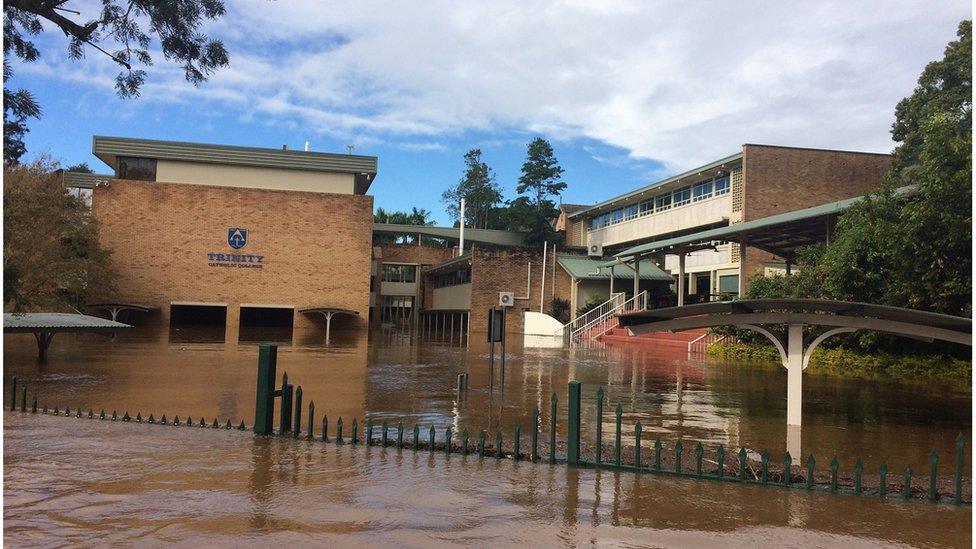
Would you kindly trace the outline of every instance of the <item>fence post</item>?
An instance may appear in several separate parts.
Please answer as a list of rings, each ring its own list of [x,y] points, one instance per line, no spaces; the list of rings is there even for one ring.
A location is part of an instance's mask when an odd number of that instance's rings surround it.
[[[284,373],[282,379],[282,386],[280,390],[281,401],[280,404],[280,415],[279,434],[284,435],[288,433],[291,429],[292,402],[294,387],[287,383],[287,373]]]
[[[22,413],[26,412],[27,400],[27,385],[25,382],[22,388],[21,395],[20,410]]]
[[[574,466],[578,464],[580,456],[580,427],[581,415],[580,411],[581,385],[579,381],[573,380],[568,383],[568,404],[567,447],[567,465]]]
[[[308,407],[308,431],[307,440],[314,440],[314,401],[310,401]]]
[[[513,447],[514,460],[517,461],[520,459],[520,451],[521,429],[521,425],[519,421],[516,421],[514,429]]]
[[[273,388],[276,372],[277,345],[265,343],[261,345],[259,349],[254,431],[257,435],[268,435],[273,433]]]
[[[882,461],[879,467],[879,494],[880,498],[885,499],[887,490],[887,481],[888,467],[885,461]]]
[[[938,498],[936,483],[937,476],[938,462],[939,460],[937,452],[933,450],[930,455],[930,461],[931,467],[930,471],[929,500],[935,502]]]
[[[13,374],[11,384],[11,401],[10,410],[15,412],[16,406],[16,396],[17,378],[16,374]]]
[[[302,389],[300,385],[295,389],[294,400],[293,427],[294,427],[293,434],[293,438],[298,438],[300,434],[301,430],[302,402]]]

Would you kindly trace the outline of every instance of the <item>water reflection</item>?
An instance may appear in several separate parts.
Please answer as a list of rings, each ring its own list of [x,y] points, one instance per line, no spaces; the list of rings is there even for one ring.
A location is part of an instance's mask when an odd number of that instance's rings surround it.
[[[550,394],[558,395],[557,428],[565,429],[566,383],[573,378],[583,382],[583,433],[591,443],[596,431],[595,390],[604,385],[607,393],[603,429],[606,444],[613,443],[613,407],[622,404],[624,444],[633,442],[633,425],[639,420],[644,427],[643,443],[649,448],[656,437],[673,444],[678,438],[710,445],[746,446],[754,450],[769,449],[774,456],[785,451],[785,372],[781,368],[728,364],[688,359],[683,352],[629,349],[523,349],[509,342],[504,379],[499,371],[493,387],[489,385],[487,344],[473,341],[469,348],[420,341],[407,332],[334,332],[331,344],[325,345],[323,331],[296,332],[289,342],[280,343],[278,375],[287,372],[292,383],[303,386],[305,403],[314,399],[318,426],[323,413],[335,418],[396,422],[402,419],[408,432],[417,424],[428,427],[494,431],[504,429],[508,440],[516,420],[525,426],[537,406],[544,426],[550,422]],[[16,373],[40,394],[40,404],[112,410],[199,417],[253,421],[257,343],[229,337],[215,342],[206,334],[181,333],[176,342],[170,330],[138,328],[110,340],[101,336],[63,334],[53,342],[48,363],[36,364],[31,335],[5,335],[5,374]],[[971,435],[970,394],[942,385],[916,385],[808,375],[804,381],[804,451],[814,451],[822,464],[836,455],[845,469],[859,455],[869,471],[883,458],[897,471],[909,464],[917,471],[927,471],[928,452],[935,448],[941,456],[954,456],[954,437],[960,432]],[[458,394],[456,383],[458,373],[469,373],[469,390]]]

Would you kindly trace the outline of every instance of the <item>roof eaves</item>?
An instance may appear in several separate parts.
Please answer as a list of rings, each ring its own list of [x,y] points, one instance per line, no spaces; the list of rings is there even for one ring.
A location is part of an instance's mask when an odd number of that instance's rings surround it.
[[[330,153],[210,144],[103,136],[95,135],[93,139],[92,151],[99,158],[114,169],[118,168],[117,156],[139,156],[158,159],[218,164],[251,166],[318,171],[363,174],[375,174],[377,170],[377,158],[373,156],[353,155]]]

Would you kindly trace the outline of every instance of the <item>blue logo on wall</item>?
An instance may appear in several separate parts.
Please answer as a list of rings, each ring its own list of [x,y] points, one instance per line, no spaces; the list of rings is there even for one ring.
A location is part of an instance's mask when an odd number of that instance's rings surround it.
[[[230,247],[236,250],[242,249],[246,245],[247,241],[248,230],[245,228],[228,228],[228,235],[227,240]]]

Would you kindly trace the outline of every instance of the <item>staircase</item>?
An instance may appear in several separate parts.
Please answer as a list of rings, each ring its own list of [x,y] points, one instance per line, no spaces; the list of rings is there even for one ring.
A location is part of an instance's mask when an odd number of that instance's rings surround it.
[[[617,318],[619,314],[645,310],[648,302],[648,293],[644,291],[629,299],[625,299],[625,295],[621,293],[615,293],[604,303],[563,326],[556,334],[562,336],[570,346],[595,340],[607,333],[618,328],[619,324]]]
[[[632,336],[626,328],[615,327],[600,336],[600,341],[609,344],[620,344],[664,347],[685,350],[689,349],[689,345],[694,341],[709,335],[705,329],[693,330],[672,333],[668,332],[657,332]]]

